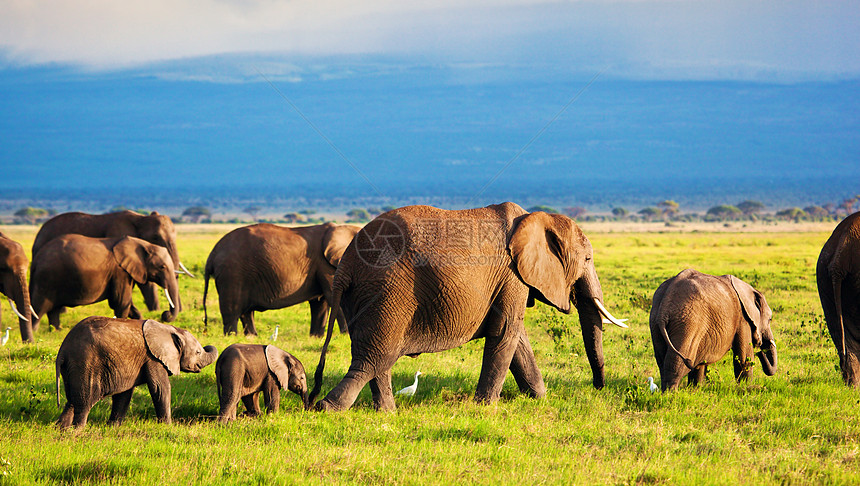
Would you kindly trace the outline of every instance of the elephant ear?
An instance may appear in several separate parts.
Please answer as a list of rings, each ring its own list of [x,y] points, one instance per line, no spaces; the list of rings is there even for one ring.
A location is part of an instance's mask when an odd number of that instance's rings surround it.
[[[146,252],[138,239],[130,237],[124,237],[115,244],[112,250],[114,258],[118,263],[138,284],[142,284],[147,281],[147,277],[145,264],[146,258]]]
[[[764,297],[753,287],[732,275],[729,275],[731,284],[737,295],[741,304],[744,314],[752,329],[752,333],[754,342],[759,344],[761,343],[762,315],[761,303]]]
[[[142,325],[144,340],[151,355],[163,365],[171,376],[180,372],[180,361],[182,342],[182,338],[173,326],[166,325],[152,320],[145,320]]]
[[[360,228],[349,225],[335,225],[327,230],[324,235],[322,241],[323,256],[332,266],[337,267],[346,249]]]
[[[524,283],[541,294],[544,299],[539,299],[566,313],[570,313],[570,289],[566,281],[566,273],[564,265],[565,258],[562,239],[558,235],[555,219],[543,212],[535,212],[524,216],[515,229],[509,243],[508,248],[518,273]]]
[[[269,370],[273,373],[280,388],[287,389],[289,382],[290,371],[294,358],[288,353],[272,345],[265,346],[265,354],[267,363]]]

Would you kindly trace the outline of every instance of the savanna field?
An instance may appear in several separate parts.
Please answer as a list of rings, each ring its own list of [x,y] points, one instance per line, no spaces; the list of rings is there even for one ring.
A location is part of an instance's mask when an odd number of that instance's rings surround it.
[[[62,330],[51,333],[44,318],[35,345],[21,345],[16,318],[3,301],[2,327],[12,327],[10,342],[0,350],[0,484],[292,484],[296,483],[417,484],[772,484],[777,483],[860,484],[860,394],[842,385],[835,349],[825,326],[815,284],[815,262],[834,224],[762,226],[751,223],[744,229],[712,225],[685,232],[645,231],[646,224],[623,227],[582,225],[591,240],[607,306],[616,317],[629,319],[630,330],[606,325],[604,340],[607,385],[603,390],[594,390],[576,314],[565,315],[540,304],[526,312],[526,327],[549,392],[544,400],[522,397],[509,374],[500,402],[485,407],[472,401],[481,365],[482,339],[446,352],[401,358],[393,369],[394,390],[410,385],[416,370],[423,371],[415,397],[397,397],[397,413],[374,413],[367,386],[352,410],[340,413],[303,412],[298,396],[283,391],[280,413],[255,419],[242,418],[224,427],[214,421],[218,406],[213,364],[198,374],[172,376],[173,425],[157,424],[147,387],[136,389],[128,417],[122,426],[109,427],[110,399],[95,405],[85,430],[61,432],[53,425],[61,410],[56,406],[54,360],[67,330],[88,315],[113,315],[106,303],[69,309],[61,316]],[[705,385],[664,395],[648,392],[647,376],[659,381],[648,325],[651,297],[659,284],[688,266],[713,275],[732,273],[763,292],[774,312],[772,325],[779,349],[779,369],[774,377],[764,377],[757,361],[750,381],[736,385],[729,355],[711,368]],[[308,336],[310,318],[307,304],[256,314],[259,337],[222,336],[217,294],[210,281],[208,329],[203,321],[203,266],[211,248],[232,225],[178,225],[180,259],[198,278],[179,277],[184,310],[173,324],[188,329],[205,345],[214,344],[220,351],[233,342],[267,343],[276,325],[281,325],[276,345],[297,356],[311,375],[318,362],[322,339]],[[328,354],[323,395],[345,375],[350,359],[348,336],[335,334]],[[37,227],[7,226],[1,230],[30,249]],[[135,305],[144,310],[140,294],[135,292]],[[144,313],[157,320],[160,313]]]

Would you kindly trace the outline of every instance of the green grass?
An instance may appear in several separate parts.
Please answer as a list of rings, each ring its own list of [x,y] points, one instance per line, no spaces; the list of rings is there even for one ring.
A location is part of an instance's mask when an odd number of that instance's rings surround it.
[[[302,412],[298,398],[285,392],[280,413],[256,419],[241,418],[225,428],[212,421],[218,407],[212,365],[200,373],[172,377],[174,425],[157,424],[146,387],[136,390],[128,420],[120,427],[106,427],[111,401],[98,402],[84,431],[59,432],[53,424],[59,414],[54,397],[54,358],[66,331],[83,316],[111,313],[105,303],[70,310],[62,315],[63,331],[49,332],[45,321],[34,345],[22,346],[17,335],[0,352],[0,483],[162,484],[167,483],[325,483],[396,484],[505,483],[597,484],[857,483],[860,479],[860,423],[856,412],[860,396],[841,383],[835,350],[825,328],[815,286],[814,265],[827,233],[708,234],[607,233],[590,235],[607,305],[616,316],[629,318],[630,330],[608,327],[604,339],[607,386],[594,391],[575,312],[568,317],[543,306],[527,310],[526,326],[549,390],[546,399],[536,401],[521,396],[509,376],[500,403],[481,407],[471,400],[479,374],[482,340],[454,350],[399,360],[392,373],[395,389],[410,384],[416,368],[423,372],[416,397],[398,400],[397,413],[373,413],[367,389],[350,412],[326,414]],[[714,274],[733,273],[762,290],[774,311],[773,326],[780,349],[780,367],[775,377],[765,377],[757,367],[749,383],[735,384],[729,358],[715,364],[705,385],[665,395],[648,393],[646,377],[659,377],[651,348],[648,321],[651,294],[661,282],[688,266]],[[309,371],[315,368],[322,340],[308,337],[309,317],[307,305],[256,314],[261,338],[221,337],[216,293],[209,296],[210,329],[203,329],[202,279],[180,279],[185,310],[175,323],[221,349],[235,341],[264,343],[276,324],[280,324],[279,346],[299,357]],[[184,263],[200,277],[207,254],[227,227],[193,232],[181,226],[179,246]],[[349,363],[349,338],[336,334],[329,355],[324,393],[344,375]],[[29,248],[35,229],[15,227],[2,229]],[[2,323],[18,330],[6,306]]]

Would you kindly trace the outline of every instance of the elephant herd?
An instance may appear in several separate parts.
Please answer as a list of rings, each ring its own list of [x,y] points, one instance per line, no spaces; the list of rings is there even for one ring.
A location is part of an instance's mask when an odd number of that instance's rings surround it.
[[[306,409],[341,410],[349,408],[367,383],[377,410],[395,409],[390,370],[400,357],[447,350],[483,337],[484,351],[475,397],[480,403],[497,401],[508,370],[522,392],[539,399],[547,392],[523,323],[525,310],[538,300],[568,315],[576,308],[595,389],[604,387],[603,326],[608,323],[628,327],[606,309],[590,242],[574,221],[562,215],[527,211],[512,202],[470,210],[444,210],[426,206],[401,207],[380,215],[363,228],[330,223],[293,229],[263,223],[239,228],[220,238],[205,263],[203,309],[211,276],[215,280],[225,334],[236,333],[241,319],[245,334],[256,335],[253,312],[286,307],[305,301],[311,303],[311,335],[326,335],[310,393],[303,366],[293,356],[273,346],[233,344],[223,352],[215,365],[222,421],[234,419],[240,398],[251,416],[260,412],[257,396],[263,392],[267,411],[277,410],[282,387],[300,395]],[[27,260],[21,245],[0,234],[0,292],[7,295],[19,320],[22,340],[31,343],[40,318],[47,313],[50,326],[58,328],[61,309],[106,300],[116,316],[85,318],[68,333],[57,356],[57,377],[63,377],[68,403],[59,420],[60,426],[85,425],[90,406],[103,397],[114,396],[110,422],[121,422],[135,386],[147,383],[160,420],[170,421],[170,375],[183,371],[196,372],[216,359],[217,349],[203,346],[184,329],[141,318],[131,302],[132,287],[140,287],[149,311],[159,307],[155,286],[164,287],[169,309],[160,316],[165,323],[175,320],[182,306],[175,274],[188,272],[177,256],[176,231],[169,218],[154,212],[145,216],[127,211],[98,216],[79,213],[64,213],[44,223],[34,241],[29,287],[26,283]],[[661,284],[654,294],[650,316],[651,337],[664,391],[676,388],[685,376],[692,385],[703,380],[708,366],[733,350],[735,379],[745,379],[751,368],[754,349],[766,375],[776,373],[777,351],[771,323],[772,311],[762,293],[732,275],[712,276],[688,268]],[[815,273],[827,325],[838,353],[844,382],[860,387],[860,212],[841,221],[822,249]],[[335,322],[350,336],[352,361],[344,378],[318,403],[327,352]]]

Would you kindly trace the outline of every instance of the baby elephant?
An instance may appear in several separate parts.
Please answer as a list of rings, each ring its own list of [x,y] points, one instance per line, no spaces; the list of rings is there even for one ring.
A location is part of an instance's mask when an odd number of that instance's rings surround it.
[[[757,354],[766,375],[773,376],[777,366],[777,352],[770,323],[772,312],[763,295],[748,284],[731,275],[715,276],[704,274],[693,269],[687,269],[662,284],[654,294],[650,316],[650,328],[655,357],[661,376],[661,386],[663,391],[676,389],[683,378],[689,374],[688,382],[694,386],[704,379],[707,365],[720,360],[731,348],[733,352],[735,377],[739,381],[746,378],[751,368],[752,346],[761,348]]]
[[[157,418],[162,422],[171,423],[171,386],[168,376],[177,374],[181,371],[196,373],[216,360],[217,350],[212,346],[203,347],[195,337],[185,330],[151,320],[112,319],[105,317],[89,317],[81,321],[70,330],[60,347],[56,361],[56,380],[57,404],[60,405],[60,376],[64,380],[67,403],[58,421],[60,428],[66,428],[73,424],[77,427],[85,427],[89,413],[95,402],[112,395],[112,407],[109,423],[121,423],[128,410],[134,388],[143,384],[147,385],[153,401]]]
[[[272,345],[234,344],[226,348],[217,360],[215,369],[220,407],[219,419],[223,424],[236,418],[237,404],[241,397],[249,416],[260,416],[260,408],[258,399],[259,393],[263,391],[264,401],[268,413],[278,412],[280,400],[280,388],[287,389],[301,396],[304,408],[308,407],[308,391],[305,371],[300,361],[290,354]]]

